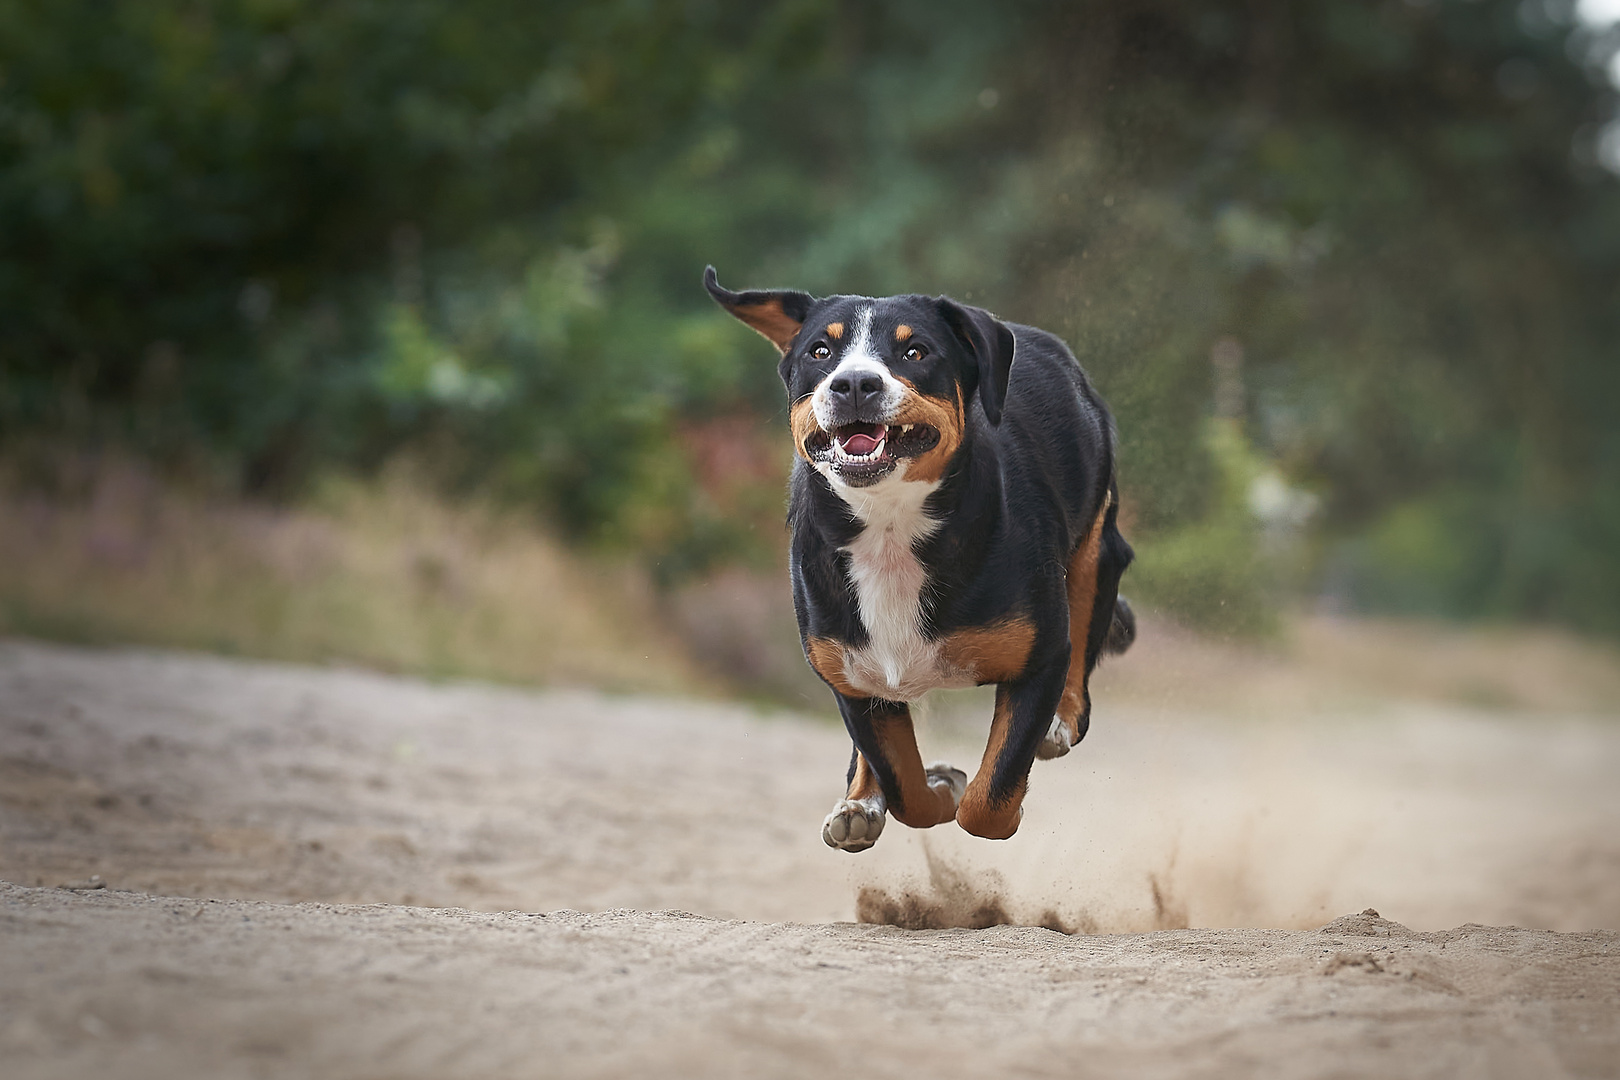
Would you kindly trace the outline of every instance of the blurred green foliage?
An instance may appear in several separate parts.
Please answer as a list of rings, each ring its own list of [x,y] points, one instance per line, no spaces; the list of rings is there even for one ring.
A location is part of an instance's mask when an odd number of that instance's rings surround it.
[[[1199,520],[1143,537],[1135,543],[1137,560],[1132,566],[1131,591],[1172,608],[1185,619],[1201,626],[1240,635],[1267,635],[1277,630],[1277,607],[1284,587],[1293,583],[1287,572],[1296,537],[1269,535],[1250,505],[1250,493],[1267,468],[1233,419],[1216,417],[1207,423],[1204,445],[1214,469],[1212,499]]]
[[[1260,626],[1282,562],[1210,438],[1216,342],[1237,342],[1229,415],[1253,460],[1318,496],[1315,581],[1364,603],[1466,615],[1534,616],[1620,632],[1620,192],[1593,149],[1615,100],[1598,71],[1616,42],[1573,26],[1561,0],[1199,0],[847,2],[396,0],[61,0],[0,3],[0,426],[9,444],[113,445],[256,492],[294,494],[325,471],[365,472],[407,454],[452,490],[476,489],[537,508],[577,538],[641,548],[670,577],[775,550],[780,496],[719,498],[695,453],[712,421],[784,414],[770,349],[712,309],[697,282],[706,261],[732,286],[788,284],[819,292],[950,292],[1067,337],[1118,413],[1127,511],[1144,551],[1141,586],[1190,616]],[[732,455],[763,452],[738,437]]]

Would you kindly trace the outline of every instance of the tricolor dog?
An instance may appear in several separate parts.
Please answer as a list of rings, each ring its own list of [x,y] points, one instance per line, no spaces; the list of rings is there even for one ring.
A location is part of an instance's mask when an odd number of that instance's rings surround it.
[[[797,459],[790,484],[791,580],[801,639],[809,664],[832,689],[854,746],[846,793],[823,823],[824,841],[843,851],[864,851],[879,837],[889,812],[909,827],[925,828],[953,820],[978,837],[1008,838],[1018,829],[1032,761],[1062,756],[1087,733],[1090,714],[1088,679],[1102,652],[1122,652],[1135,636],[1134,616],[1116,589],[1133,553],[1118,530],[1113,421],[1074,356],[1056,336],[941,297],[813,296],[790,290],[732,292],[721,287],[710,266],[704,282],[715,301],[779,349]],[[946,764],[923,766],[907,704],[930,690],[997,684],[993,718],[981,765],[973,779]]]

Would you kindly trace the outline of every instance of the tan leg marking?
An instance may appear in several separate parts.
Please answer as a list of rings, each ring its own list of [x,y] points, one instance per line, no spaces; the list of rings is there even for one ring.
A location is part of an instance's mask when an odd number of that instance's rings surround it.
[[[975,835],[992,839],[1007,839],[1016,832],[1022,817],[1022,803],[1027,787],[1027,775],[1020,779],[1019,786],[1003,803],[997,804],[990,799],[990,785],[996,762],[1006,745],[1011,725],[1011,697],[1005,687],[998,687],[995,708],[989,737],[979,769],[967,787],[955,817],[963,829]]]
[[[826,638],[809,638],[806,647],[807,659],[812,667],[833,689],[847,697],[859,698],[867,696],[848,682],[845,673],[845,648],[839,641]]]
[[[914,828],[926,828],[952,820],[956,815],[957,801],[947,784],[930,782],[930,776],[921,759],[909,710],[886,717],[875,724],[877,739],[899,786],[904,809],[889,808],[890,812],[903,823]]]
[[[956,631],[942,641],[941,658],[945,664],[970,674],[981,684],[1014,680],[1023,674],[1035,637],[1035,627],[1027,618],[1013,617],[979,628]]]
[[[882,833],[889,807],[877,774],[870,766],[864,754],[857,752],[855,770],[845,797],[837,803],[823,823],[823,839],[830,847],[856,853],[871,847]],[[921,828],[951,820],[966,783],[966,774],[946,764],[937,763],[926,768],[923,778],[931,797],[937,805],[937,820],[909,812],[894,815],[905,824]],[[908,807],[917,802],[914,796]]]
[[[939,768],[924,769],[909,711],[903,708],[874,721],[874,733],[884,759],[892,771],[899,788],[903,809],[889,808],[897,819],[914,828],[925,828],[954,819],[957,797]],[[806,645],[807,657],[813,669],[839,693],[851,698],[867,698],[867,694],[850,684],[844,674],[844,646],[831,638],[810,638]],[[851,783],[846,800],[866,799],[881,793],[881,786],[865,755],[858,753],[855,777]]]
[[[1064,689],[1058,708],[1058,717],[1067,733],[1069,746],[1073,744],[1078,734],[1078,720],[1085,706],[1085,694],[1088,676],[1086,669],[1086,654],[1092,616],[1095,603],[1100,546],[1105,517],[1112,500],[1110,495],[1105,501],[1088,533],[1071,560],[1067,578],[1067,589],[1070,617],[1071,658]]]
[[[864,756],[857,751],[855,774],[850,783],[845,798],[850,800],[868,799],[882,794],[881,785],[876,775],[871,769]]]

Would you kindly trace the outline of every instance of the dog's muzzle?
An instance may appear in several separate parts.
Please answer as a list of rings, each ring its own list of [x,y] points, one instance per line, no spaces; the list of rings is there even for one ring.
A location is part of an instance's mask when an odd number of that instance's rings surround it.
[[[924,454],[939,443],[939,431],[929,425],[852,421],[835,425],[831,430],[821,429],[812,434],[806,443],[806,452],[811,461],[829,464],[839,479],[850,486],[861,487],[875,483],[893,472],[901,460]]]

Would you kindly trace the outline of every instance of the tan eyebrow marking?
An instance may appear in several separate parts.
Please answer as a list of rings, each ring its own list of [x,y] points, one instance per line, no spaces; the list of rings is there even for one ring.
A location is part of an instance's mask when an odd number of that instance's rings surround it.
[[[912,335],[913,331],[909,325],[901,324],[895,328],[895,338],[897,342],[904,342]]]
[[[841,340],[845,328],[843,322],[834,322],[828,324],[826,328],[827,334],[835,340]]]

